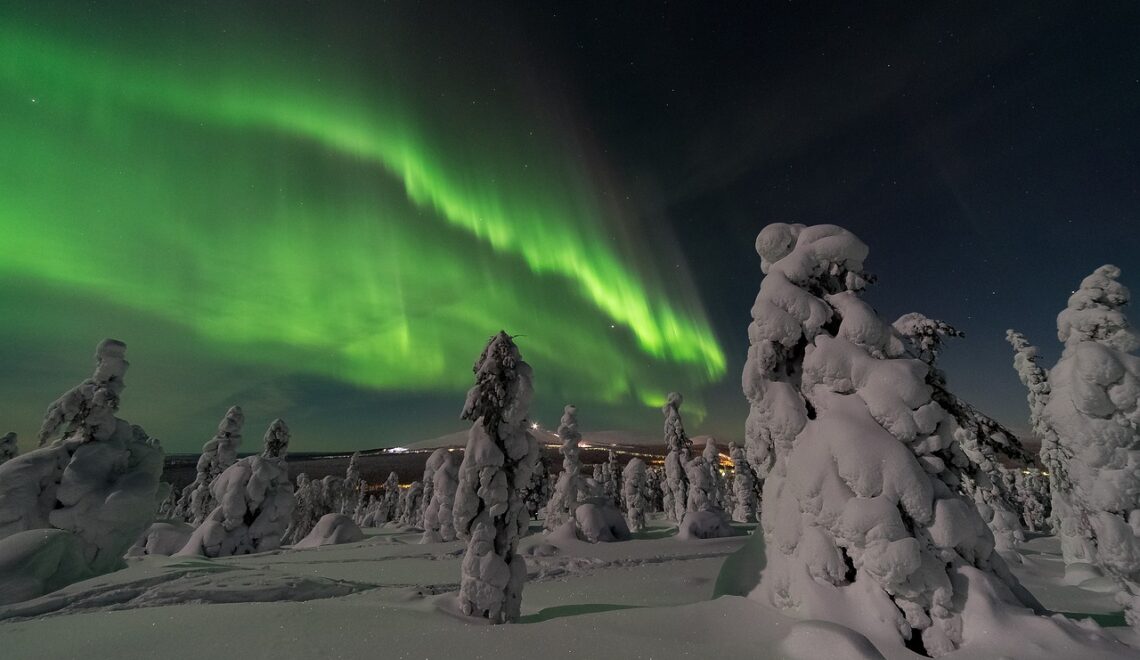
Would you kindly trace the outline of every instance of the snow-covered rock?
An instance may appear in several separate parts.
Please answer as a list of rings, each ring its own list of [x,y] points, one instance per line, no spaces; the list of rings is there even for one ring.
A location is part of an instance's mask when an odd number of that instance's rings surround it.
[[[128,551],[128,556],[144,556],[149,555],[170,556],[175,554],[183,548],[189,540],[194,530],[193,526],[180,520],[161,520],[153,523]]]
[[[575,519],[579,536],[583,540],[593,543],[604,543],[626,541],[631,538],[629,527],[621,513],[605,496],[582,504],[577,509],[575,513]]]

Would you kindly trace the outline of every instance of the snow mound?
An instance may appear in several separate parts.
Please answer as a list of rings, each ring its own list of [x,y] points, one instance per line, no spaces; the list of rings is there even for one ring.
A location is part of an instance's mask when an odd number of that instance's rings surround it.
[[[631,537],[630,532],[624,517],[618,509],[608,502],[588,502],[578,506],[575,512],[575,517],[581,537],[590,543],[628,541]]]
[[[790,660],[816,660],[820,658],[841,658],[845,660],[885,660],[883,655],[866,637],[852,629],[828,621],[810,620],[800,622],[793,625],[788,635],[779,645],[781,656]]]
[[[191,525],[177,520],[166,520],[153,523],[128,552],[128,556],[160,555],[165,556],[173,555],[183,548],[189,540],[195,528]]]
[[[721,511],[703,510],[687,512],[679,526],[677,538],[682,540],[720,538],[735,536],[738,532],[730,525],[726,516]]]
[[[358,542],[364,539],[364,534],[348,515],[336,513],[331,513],[323,516],[306,537],[292,547],[296,549],[312,548],[320,546],[335,545]]]

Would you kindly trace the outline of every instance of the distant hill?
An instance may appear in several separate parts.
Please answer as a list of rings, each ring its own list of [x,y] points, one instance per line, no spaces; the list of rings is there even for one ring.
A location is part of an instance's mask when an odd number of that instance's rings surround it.
[[[606,447],[641,447],[664,446],[664,438],[620,430],[584,431],[581,444],[585,446]],[[440,447],[466,447],[468,430],[464,430],[435,438],[417,441],[403,447],[412,450],[432,449]],[[541,428],[532,430],[540,443],[555,445],[560,444],[558,437],[550,430]],[[692,437],[695,447],[702,449],[710,436],[703,435]],[[716,438],[717,445],[723,451],[727,451],[728,441]]]

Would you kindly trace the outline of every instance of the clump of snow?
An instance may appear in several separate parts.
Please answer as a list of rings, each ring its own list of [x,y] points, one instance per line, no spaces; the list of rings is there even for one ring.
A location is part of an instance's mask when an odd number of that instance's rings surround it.
[[[828,621],[811,620],[799,622],[793,625],[787,637],[782,640],[779,646],[781,657],[791,660],[816,660],[820,658],[842,658],[846,660],[885,660],[883,655],[865,636],[850,628]]]
[[[625,519],[617,508],[606,497],[592,501],[588,501],[580,505],[575,512],[575,519],[580,538],[591,543],[604,543],[626,541],[631,538],[630,531]]]
[[[50,404],[40,431],[41,447],[0,464],[0,538],[5,544],[1,562],[10,569],[31,571],[27,576],[0,569],[0,593],[34,594],[35,589],[59,587],[80,576],[104,574],[122,567],[125,552],[153,520],[163,458],[161,446],[140,428],[116,417],[127,368],[124,343],[109,339],[97,345],[95,374]],[[43,552],[44,557],[24,557],[22,552]],[[54,528],[60,533],[43,533]]]
[[[452,516],[453,503],[458,484],[458,467],[453,453],[442,447],[431,455],[428,461],[432,475],[432,486],[430,500],[425,508],[424,521],[424,532],[421,543],[444,542],[455,540],[456,536]]]
[[[212,496],[220,503],[197,528],[178,555],[220,557],[269,551],[278,548],[290,521],[295,502],[285,457],[289,440],[289,429],[282,420],[277,419],[269,427],[264,437],[262,454],[241,459],[225,470],[211,485]]]
[[[453,508],[454,524],[459,535],[469,541],[462,565],[462,579],[458,600],[460,609],[464,614],[486,618],[495,623],[515,620],[519,616],[523,584],[526,578],[526,562],[517,553],[518,540],[527,530],[529,521],[522,497],[539,457],[538,441],[527,431],[527,414],[533,392],[531,368],[522,358],[511,337],[502,331],[491,338],[474,367],[475,385],[469,390],[461,417],[474,422],[459,471],[459,481]]]
[[[321,517],[317,523],[306,537],[292,547],[296,550],[331,545],[354,543],[364,539],[364,534],[348,515],[337,513],[330,513]]]
[[[194,530],[193,526],[179,520],[164,520],[153,523],[130,549],[127,554],[132,557],[151,555],[168,556],[173,555],[181,550],[189,540]]]
[[[578,428],[577,409],[574,405],[565,405],[557,434],[562,441],[561,452],[563,456],[563,466],[550,499],[546,505],[544,527],[548,532],[557,529],[567,521],[573,519],[579,500],[579,493],[582,488],[581,465],[579,445],[581,434]]]
[[[184,488],[174,514],[198,527],[218,504],[211,494],[210,485],[222,472],[237,461],[237,449],[240,443],[244,416],[242,409],[235,405],[228,409],[218,426],[215,435],[203,445],[203,449],[197,464],[195,481]]]

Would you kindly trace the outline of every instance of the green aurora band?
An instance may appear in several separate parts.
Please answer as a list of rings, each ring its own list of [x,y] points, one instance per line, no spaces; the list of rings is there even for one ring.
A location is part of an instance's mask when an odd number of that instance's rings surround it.
[[[645,249],[611,227],[628,225],[627,212],[601,194],[589,169],[567,155],[552,131],[519,126],[525,103],[501,97],[470,117],[455,118],[455,106],[419,96],[390,66],[383,79],[338,65],[325,71],[271,42],[236,55],[231,42],[198,43],[169,57],[148,44],[131,47],[0,21],[0,181],[0,273],[6,281],[84,295],[185,328],[213,353],[251,364],[274,365],[379,390],[452,392],[468,386],[470,364],[486,336],[500,327],[524,334],[523,351],[555,394],[616,404],[632,400],[657,406],[668,389],[696,390],[724,376],[725,359],[687,275],[666,281]],[[99,332],[65,316],[67,324],[30,329],[38,333]]]

